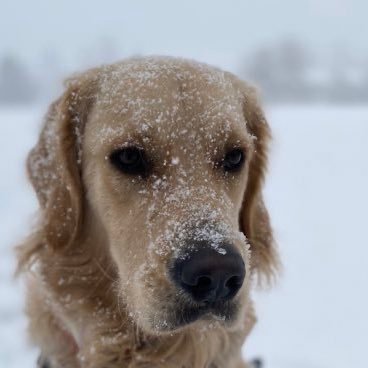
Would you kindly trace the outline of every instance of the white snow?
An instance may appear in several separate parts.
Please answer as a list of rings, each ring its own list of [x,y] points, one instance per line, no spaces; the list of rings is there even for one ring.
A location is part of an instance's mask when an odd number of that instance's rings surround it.
[[[270,210],[285,270],[274,289],[255,293],[259,321],[246,344],[244,351],[248,357],[262,356],[268,368],[341,368],[366,366],[365,350],[368,336],[368,299],[366,283],[368,279],[368,251],[366,235],[368,199],[368,108],[358,107],[285,107],[271,108],[267,114],[275,136],[266,191],[266,201]],[[13,282],[14,262],[12,247],[28,233],[37,205],[33,192],[25,179],[24,161],[27,153],[37,138],[41,117],[46,107],[14,110],[1,108],[0,113],[1,130],[0,141],[0,169],[3,174],[0,183],[0,251],[0,368],[34,368],[37,352],[28,346],[25,331],[26,324],[22,312],[23,295],[19,282]]]
[[[22,312],[23,308],[23,295],[19,283],[14,282],[15,261],[12,247],[26,235],[32,221],[36,204],[36,200],[30,187],[25,179],[25,156],[34,143],[37,136],[37,128],[40,124],[40,117],[46,109],[41,114],[40,109],[23,109],[15,110],[1,108],[0,113],[0,124],[2,132],[0,136],[0,170],[2,174],[0,184],[0,249],[1,253],[0,262],[0,367],[9,368],[34,367],[37,352],[28,346],[25,332],[26,322]]]
[[[284,266],[284,272],[277,285],[271,292],[257,293],[257,308],[259,321],[245,349],[249,356],[259,355],[265,358],[267,368],[339,368],[367,366],[365,355],[368,339],[368,296],[367,292],[368,272],[367,212],[368,204],[368,108],[293,107],[272,109],[268,114],[274,133],[274,147],[272,153],[272,163],[267,183],[266,198],[271,214]]]

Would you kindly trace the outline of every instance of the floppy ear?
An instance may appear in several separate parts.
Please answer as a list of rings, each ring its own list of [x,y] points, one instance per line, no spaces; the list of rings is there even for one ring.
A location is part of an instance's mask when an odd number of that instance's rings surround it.
[[[82,133],[94,95],[92,88],[95,82],[89,80],[87,74],[70,80],[66,84],[66,91],[61,98],[52,104],[45,118],[44,125],[37,144],[29,154],[27,164],[29,176],[37,195],[40,204],[42,217],[41,224],[38,234],[39,242],[55,250],[69,249],[78,235],[82,220],[82,190],[80,168]]]
[[[268,212],[264,204],[262,189],[267,163],[267,151],[270,138],[270,132],[268,124],[259,105],[255,90],[249,87],[243,86],[242,90],[244,98],[243,109],[248,131],[254,138],[254,150],[250,164],[248,182],[243,199],[242,208],[240,214],[240,228],[247,238],[250,244],[252,253],[251,257],[251,261],[253,272],[258,276],[259,280],[266,279],[266,281],[270,281],[274,275],[278,265],[278,261]]]

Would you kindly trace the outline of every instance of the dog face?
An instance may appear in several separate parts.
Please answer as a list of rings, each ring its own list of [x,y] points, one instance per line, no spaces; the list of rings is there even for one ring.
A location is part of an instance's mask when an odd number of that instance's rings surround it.
[[[269,275],[273,265],[272,239],[267,213],[263,205],[260,189],[265,165],[267,126],[251,90],[231,75],[204,65],[181,60],[153,58],[132,60],[88,72],[72,81],[62,100],[57,103],[57,112],[49,120],[53,126],[53,134],[45,126],[43,140],[30,156],[30,172],[41,202],[49,219],[45,228],[46,241],[62,251],[65,247],[76,247],[78,235],[81,231],[99,240],[99,247],[110,255],[119,275],[118,294],[132,318],[143,330],[157,333],[174,330],[199,321],[215,320],[229,327],[240,321],[247,296],[250,276],[255,271]],[[52,157],[47,164],[40,161],[41,149],[53,151]],[[55,172],[40,180],[40,172],[51,172]]]

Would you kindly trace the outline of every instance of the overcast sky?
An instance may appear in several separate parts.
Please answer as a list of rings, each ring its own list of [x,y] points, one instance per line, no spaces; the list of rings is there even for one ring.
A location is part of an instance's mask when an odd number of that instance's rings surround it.
[[[209,62],[232,70],[236,69],[240,59],[257,46],[270,44],[282,38],[293,37],[301,40],[314,50],[323,53],[334,48],[347,47],[354,53],[362,56],[368,54],[368,0],[266,0],[221,1],[211,0],[134,0],[128,1],[116,0],[0,0],[0,56],[9,53],[19,54],[26,62],[34,63],[38,61],[41,55],[51,51],[72,62],[77,58],[89,57],[84,52],[106,41],[119,49],[119,56],[127,56],[133,54],[166,54],[186,56]]]

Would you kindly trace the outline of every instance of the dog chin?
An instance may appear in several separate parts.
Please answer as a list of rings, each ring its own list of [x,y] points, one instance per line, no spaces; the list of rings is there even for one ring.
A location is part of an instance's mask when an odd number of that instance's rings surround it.
[[[239,305],[233,301],[209,306],[191,306],[189,305],[178,308],[167,314],[165,318],[153,319],[149,329],[156,334],[174,333],[181,330],[198,323],[204,328],[208,325],[208,327],[214,326],[215,323],[224,327],[230,328],[237,322],[239,315]]]

